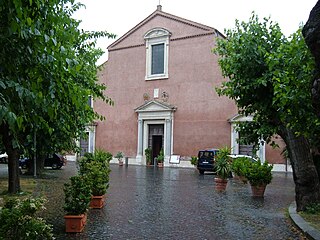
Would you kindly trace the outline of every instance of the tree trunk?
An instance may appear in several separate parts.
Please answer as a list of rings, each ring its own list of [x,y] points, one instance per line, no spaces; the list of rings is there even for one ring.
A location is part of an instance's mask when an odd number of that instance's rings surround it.
[[[8,156],[8,192],[14,194],[20,192],[20,179],[19,160],[19,156],[18,149],[14,149],[14,148],[9,149],[6,147],[7,152]]]
[[[0,127],[1,127],[1,131],[0,133],[3,137],[3,141],[5,148],[6,151],[8,155],[8,192],[12,194],[17,194],[20,190],[20,181],[19,160],[19,153],[18,149],[13,147],[13,138],[10,134],[9,130],[9,126],[3,123]]]
[[[36,176],[40,176],[43,172],[44,168],[44,156],[42,155],[37,154],[36,163]],[[30,160],[30,164],[27,175],[34,175],[34,158],[33,158],[31,159]]]
[[[313,160],[308,140],[302,136],[296,136],[292,130],[284,128],[281,132],[281,136],[284,140],[287,146],[287,147],[293,170],[293,176],[295,184],[296,201],[297,207],[297,211],[301,211],[305,210],[306,206],[311,203],[320,202],[320,188],[319,177],[315,166]]]
[[[316,67],[316,69],[312,85],[311,84],[312,98],[312,102],[316,113],[319,118],[320,116],[320,1],[318,1],[310,13],[309,18],[302,31],[306,43],[311,52],[315,59]]]

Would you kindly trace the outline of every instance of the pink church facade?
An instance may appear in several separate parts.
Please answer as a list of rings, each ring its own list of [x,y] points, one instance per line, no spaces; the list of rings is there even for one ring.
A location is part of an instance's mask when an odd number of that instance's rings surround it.
[[[109,56],[108,61],[104,63],[99,73],[99,80],[107,86],[106,94],[114,100],[114,106],[110,106],[98,101],[94,103],[94,109],[107,118],[105,121],[97,122],[94,132],[94,147],[106,149],[114,154],[121,150],[129,159],[129,163],[145,165],[146,161],[144,152],[146,148],[152,148],[154,158],[162,147],[165,157],[164,166],[191,166],[188,160],[191,156],[195,156],[202,149],[229,146],[235,154],[241,153],[241,146],[236,142],[239,135],[234,128],[235,122],[250,120],[237,115],[237,108],[233,101],[225,97],[219,97],[214,89],[225,80],[218,65],[218,56],[211,52],[218,38],[223,38],[222,34],[216,29],[175,16],[162,11],[159,5],[157,10],[108,47]],[[284,169],[285,163],[280,154],[280,150],[272,150],[269,146],[261,145],[257,154],[263,160],[267,159],[271,163],[279,165],[279,170]],[[180,161],[173,162],[176,156],[180,156]]]

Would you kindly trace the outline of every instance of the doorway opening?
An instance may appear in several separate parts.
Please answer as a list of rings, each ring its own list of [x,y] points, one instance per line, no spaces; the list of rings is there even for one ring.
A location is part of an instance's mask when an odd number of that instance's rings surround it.
[[[151,163],[153,166],[155,163],[155,159],[159,154],[162,147],[163,149],[164,135],[164,124],[149,124],[149,136],[148,147],[152,148],[151,149],[151,154],[152,158]]]
[[[152,165],[156,164],[155,163],[155,158],[159,155],[160,151],[163,146],[162,147],[163,137],[160,135],[156,135],[152,136]]]

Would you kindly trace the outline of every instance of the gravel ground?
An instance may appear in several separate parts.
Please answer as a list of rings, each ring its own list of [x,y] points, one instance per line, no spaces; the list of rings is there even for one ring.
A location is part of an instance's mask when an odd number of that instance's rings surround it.
[[[63,205],[64,201],[63,186],[69,177],[76,174],[75,162],[70,162],[60,170],[46,170],[46,178],[38,179],[37,192],[44,192],[48,199],[47,208],[43,216],[49,223],[53,225],[54,233],[57,239],[220,239],[302,239],[301,233],[294,228],[286,217],[286,209],[294,199],[294,185],[291,174],[281,173],[274,173],[273,181],[267,188],[263,199],[252,198],[250,187],[234,179],[229,180],[226,193],[217,193],[214,188],[214,175],[208,174],[201,176],[193,169],[168,168],[160,169],[141,166],[120,167],[116,165],[111,165],[110,186],[107,195],[106,204],[102,210],[91,209],[88,213],[88,222],[83,233],[79,234],[68,234],[64,233]]]

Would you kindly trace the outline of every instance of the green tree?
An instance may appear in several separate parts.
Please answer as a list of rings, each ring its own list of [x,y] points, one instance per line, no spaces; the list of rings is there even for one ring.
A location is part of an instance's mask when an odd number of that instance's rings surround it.
[[[314,66],[313,60],[304,42],[300,29],[287,39],[282,33],[279,25],[266,18],[261,22],[254,13],[248,23],[236,21],[236,25],[234,29],[226,31],[227,39],[220,39],[217,44],[216,53],[220,55],[219,63],[224,76],[228,78],[217,91],[220,95],[225,95],[235,100],[241,115],[253,115],[253,121],[239,124],[239,130],[246,134],[248,143],[257,143],[258,139],[264,138],[269,144],[273,135],[281,135],[286,145],[292,165],[296,194],[297,210],[304,210],[306,205],[320,200],[319,178],[312,158],[311,149],[319,144],[318,140],[320,123],[313,111],[311,101],[310,85]]]
[[[19,154],[27,141],[31,142],[34,131],[40,140],[43,136],[43,143],[48,146],[48,140],[52,146],[62,148],[71,146],[71,141],[82,135],[86,125],[96,119],[101,117],[87,104],[89,95],[96,99],[100,99],[112,105],[112,100],[104,95],[105,85],[97,83],[97,71],[96,62],[103,52],[96,48],[96,39],[100,37],[115,37],[107,32],[87,32],[79,29],[79,21],[72,18],[73,13],[84,5],[71,0],[53,0],[49,1],[41,0],[9,0],[1,2],[0,11],[0,91],[0,137],[8,155],[9,181],[8,191],[13,194],[20,190],[18,162]]]

